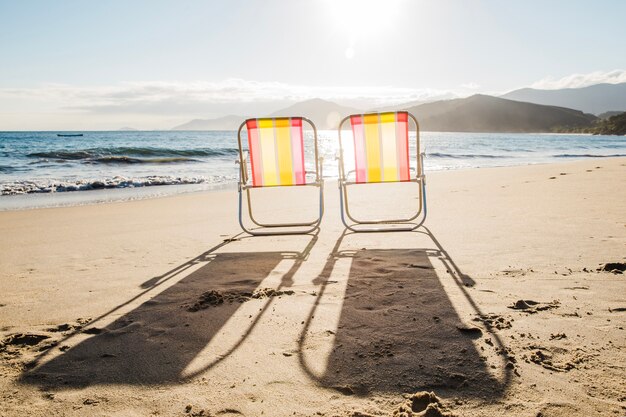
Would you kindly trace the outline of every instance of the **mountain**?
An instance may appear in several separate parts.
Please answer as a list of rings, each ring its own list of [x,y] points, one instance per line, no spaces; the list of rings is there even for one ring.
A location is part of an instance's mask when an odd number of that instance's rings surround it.
[[[340,105],[332,102],[320,99],[312,99],[300,102],[271,114],[270,117],[296,116],[302,116],[312,120],[318,129],[323,130],[331,130],[336,129],[341,119],[348,115],[362,112],[357,109]]]
[[[441,94],[428,99],[419,100],[387,106],[373,110],[374,111],[382,112],[393,111],[400,111],[420,105],[434,102],[438,101],[449,100],[453,99],[458,98],[458,95],[451,93],[444,93],[446,94]]]
[[[609,111],[626,111],[626,83],[614,84],[608,84],[604,83],[581,88],[572,88],[553,90],[546,90],[527,88],[512,91],[499,97],[513,100],[529,102],[539,104],[559,106],[577,109],[587,113],[592,113],[597,115]]]
[[[484,95],[475,95],[468,98],[436,101],[405,108],[417,117],[422,130],[441,131],[490,132],[550,132],[559,127],[575,127],[588,126],[597,118],[593,115],[585,114],[580,111],[566,108],[525,103]],[[363,112],[357,109],[343,106],[322,99],[314,99],[298,103],[270,115],[272,117],[302,115],[312,120],[319,129],[336,130],[340,120],[347,115]]]
[[[598,118],[593,115],[585,114],[580,111],[561,107],[541,105],[510,100],[491,96],[477,94],[466,98],[441,101],[419,105],[408,109],[419,121],[421,130],[432,131],[489,132],[550,132],[562,126],[574,127],[587,126]]]
[[[332,102],[320,99],[312,99],[297,103],[268,115],[263,115],[263,117],[276,117],[303,116],[313,121],[318,129],[336,129],[340,120],[347,115],[361,112],[358,110],[350,107],[342,106]],[[246,117],[231,115],[214,119],[195,119],[188,122],[172,128],[171,130],[237,130]]]
[[[605,112],[597,115],[601,119],[607,119],[613,116],[619,115],[623,113],[622,111],[609,111]]]
[[[223,117],[214,119],[195,119],[183,124],[174,127],[170,130],[226,130],[228,131],[237,130],[246,117],[233,115]]]
[[[119,131],[138,131],[138,129],[130,127],[122,127],[117,130]]]
[[[421,130],[436,131],[484,132],[545,132],[590,127],[597,117],[580,111],[562,107],[541,105],[484,95],[475,95],[467,98],[438,101],[416,105],[406,109],[417,117]],[[313,99],[297,103],[269,115],[268,117],[295,116],[303,116],[313,121],[319,130],[335,130],[342,118],[350,114],[361,113],[358,109],[344,106],[321,99]],[[175,127],[171,130],[237,130],[245,117],[232,115],[216,119],[197,119]]]

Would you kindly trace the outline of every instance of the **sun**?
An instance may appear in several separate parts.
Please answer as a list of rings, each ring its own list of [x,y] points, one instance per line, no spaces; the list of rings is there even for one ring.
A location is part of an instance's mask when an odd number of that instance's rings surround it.
[[[395,19],[401,12],[404,5],[404,0],[388,0],[384,1],[374,0],[329,0],[327,3],[331,13],[339,29],[347,35],[351,43],[369,38],[383,35],[392,26]]]

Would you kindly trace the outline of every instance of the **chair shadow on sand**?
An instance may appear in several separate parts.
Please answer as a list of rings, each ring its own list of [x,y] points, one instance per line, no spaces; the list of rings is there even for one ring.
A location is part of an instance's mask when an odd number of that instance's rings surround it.
[[[264,287],[263,282],[283,260],[294,262],[271,289],[285,291],[292,283],[292,277],[306,257],[318,238],[315,234],[303,252],[215,252],[230,242],[225,242],[160,276],[146,281],[141,287],[145,291],[90,322],[82,332],[68,335],[58,345],[70,344],[75,337],[83,339],[56,356],[47,359],[48,353],[44,352],[37,360],[38,365],[22,374],[20,382],[59,389],[102,384],[131,384],[143,385],[184,382],[193,378],[211,368],[234,352],[245,340],[272,303],[272,296],[264,298],[263,307],[245,315],[247,322],[237,335],[228,339],[229,343],[220,345],[209,360],[204,360],[202,366],[189,370],[189,365],[220,333],[226,322],[246,304],[239,301]],[[125,314],[118,310],[141,296],[199,264],[203,265],[153,297]],[[208,291],[217,291],[226,298],[217,308],[210,305],[216,299],[201,296]],[[112,318],[116,314],[121,316],[102,328],[93,327],[99,321]],[[85,333],[93,335],[86,338]]]
[[[309,378],[322,387],[333,389],[345,394],[366,395],[373,392],[394,393],[435,390],[437,394],[471,398],[499,398],[510,383],[512,370],[506,367],[506,349],[497,334],[484,322],[482,331],[464,328],[457,309],[459,298],[465,302],[465,324],[468,311],[477,317],[483,314],[465,287],[474,283],[469,276],[464,275],[428,229],[419,233],[426,234],[435,245],[424,249],[417,248],[340,250],[345,234],[338,239],[321,273],[313,281],[317,295],[313,304],[307,304],[308,316],[302,325],[300,337],[294,336],[300,366]],[[70,345],[63,353],[57,348],[40,354],[37,365],[21,374],[20,383],[59,389],[112,384],[147,385],[182,383],[199,376],[233,354],[244,342],[271,306],[273,298],[265,298],[261,308],[247,309],[247,303],[234,302],[190,312],[205,292],[214,290],[224,294],[249,294],[266,286],[279,290],[287,290],[318,239],[314,234],[303,252],[234,252],[216,251],[230,243],[224,243],[173,269],[144,283],[142,293],[90,322],[83,331],[66,336],[57,346]],[[486,345],[476,338],[490,339],[493,344],[484,348],[501,351],[497,360],[488,359],[477,346]],[[351,263],[346,274],[332,275],[338,264],[347,260]],[[141,304],[141,299],[167,282],[170,286]],[[234,315],[242,327],[225,325]],[[342,281],[346,291],[337,291],[337,278]],[[324,307],[332,309],[333,314],[323,314]],[[455,291],[454,304],[450,297],[451,288]],[[111,324],[96,327],[104,319]],[[193,366],[200,356],[200,366]],[[267,280],[274,275],[279,281]],[[439,263],[439,276],[434,266]]]
[[[415,392],[421,390],[435,390],[439,394],[456,397],[493,399],[502,395],[511,378],[511,370],[507,366],[506,349],[497,334],[484,322],[482,331],[468,323],[469,314],[481,317],[482,313],[466,289],[475,283],[469,276],[464,275],[428,229],[417,233],[426,234],[436,247],[427,249],[372,249],[340,250],[342,239],[353,233],[346,233],[338,241],[318,279],[320,287],[317,300],[303,328],[299,343],[299,356],[301,368],[322,386],[335,389],[346,395],[367,395],[372,392],[385,393]],[[328,332],[334,340],[328,343],[327,352],[316,358],[316,341],[310,339],[310,334],[320,334],[325,324],[316,322],[316,317],[323,316],[323,309],[328,308],[333,295],[325,295],[340,283],[333,278],[333,270],[342,259],[350,259],[349,272],[343,295],[336,332]],[[461,299],[465,305],[465,320],[461,320],[455,306]],[[480,346],[500,353],[488,360]],[[456,293],[455,305],[450,298],[451,288]],[[487,346],[480,339],[491,339],[493,345]],[[320,359],[326,359],[326,366],[319,366]],[[434,263],[439,263],[439,275],[435,270]],[[445,278],[447,285],[441,284]]]

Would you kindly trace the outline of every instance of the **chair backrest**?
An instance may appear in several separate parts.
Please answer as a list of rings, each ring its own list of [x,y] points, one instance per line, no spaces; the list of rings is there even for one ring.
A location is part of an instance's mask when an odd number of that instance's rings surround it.
[[[248,119],[245,123],[247,130],[253,187],[274,186],[301,185],[306,184],[304,157],[303,130],[303,117],[291,117],[289,118],[266,118]]]
[[[362,183],[410,181],[408,131],[409,133],[409,114],[405,112],[386,112],[380,113],[355,115],[349,116],[353,134],[354,144],[356,183]]]

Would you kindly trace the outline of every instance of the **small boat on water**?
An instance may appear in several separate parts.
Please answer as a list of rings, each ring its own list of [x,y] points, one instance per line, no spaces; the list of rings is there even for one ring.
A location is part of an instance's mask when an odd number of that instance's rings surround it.
[[[81,133],[77,133],[79,134],[57,134],[58,137],[81,137],[84,135]]]

